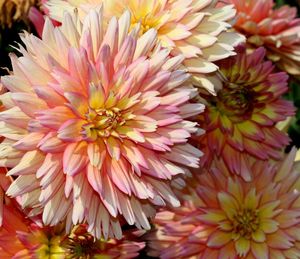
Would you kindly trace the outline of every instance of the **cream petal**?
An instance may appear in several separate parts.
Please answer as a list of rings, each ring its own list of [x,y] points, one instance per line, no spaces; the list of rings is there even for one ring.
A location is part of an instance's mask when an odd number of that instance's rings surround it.
[[[80,143],[73,143],[68,145],[65,150],[63,156],[63,165],[64,173],[65,173],[72,176],[77,174],[81,172],[80,171],[84,169],[87,164],[88,160],[86,151],[87,147],[87,144],[83,142],[78,142]]]
[[[37,169],[41,166],[40,165],[44,159],[45,155],[44,157],[43,153],[37,150],[33,150],[33,151],[26,152],[22,158],[21,159],[18,165],[15,166],[15,167],[8,171],[8,175],[15,175],[13,176],[22,175],[28,175],[35,174]]]

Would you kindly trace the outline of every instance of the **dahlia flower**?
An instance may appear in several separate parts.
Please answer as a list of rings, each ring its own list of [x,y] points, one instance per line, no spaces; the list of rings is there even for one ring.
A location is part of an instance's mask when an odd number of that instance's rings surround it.
[[[274,10],[274,0],[265,0],[261,1],[253,0],[244,1],[236,0],[227,0],[227,4],[234,4],[237,10],[237,21],[234,26],[237,31],[245,35],[249,44],[255,47],[260,46],[264,46],[267,50],[267,57],[285,71],[290,74],[298,76],[300,75],[300,51],[300,20],[297,16],[297,9],[286,5]]]
[[[251,169],[254,175],[253,182],[246,182],[237,176],[229,177],[230,173],[221,161],[216,161],[213,172],[198,175],[196,192],[193,205],[189,204],[173,211],[165,211],[158,213],[155,222],[158,229],[156,233],[152,233],[147,237],[150,241],[151,255],[158,255],[162,258],[226,258],[231,259],[244,258],[248,259],[253,258],[257,259],[272,258],[298,258],[300,253],[300,238],[299,234],[300,228],[300,193],[294,188],[300,181],[300,164],[293,163],[296,152],[295,148],[283,161],[275,163],[253,160]]]
[[[32,6],[37,5],[39,1],[37,0],[0,0],[0,27],[4,28],[5,27],[11,27],[14,22],[17,21],[23,20],[24,21],[28,21],[28,14],[29,10]]]
[[[139,251],[145,247],[145,243],[132,241],[138,238],[142,234],[137,231],[126,231],[126,233],[122,240],[111,239],[107,241],[103,240],[95,240],[93,236],[88,233],[85,225],[77,225],[72,231],[72,233],[61,240],[60,245],[64,250],[65,258],[83,258],[108,259],[112,258],[125,259],[135,258],[139,255]]]
[[[125,12],[119,20],[112,18],[107,28],[103,26],[102,11],[91,10],[81,24],[76,13],[66,13],[61,26],[54,28],[50,20],[46,21],[42,40],[26,33],[21,37],[27,49],[19,48],[23,56],[18,58],[12,55],[13,74],[2,78],[2,83],[11,92],[2,99],[8,109],[0,114],[0,133],[5,139],[5,143],[0,144],[0,165],[12,168],[7,175],[18,176],[6,192],[11,197],[21,196],[21,203],[24,208],[32,208],[31,215],[41,214],[45,225],[55,225],[61,221],[66,221],[68,231],[75,224],[86,222],[88,226],[88,231],[98,238],[122,238],[121,225],[124,219],[129,224],[145,229],[151,228],[147,217],[154,216],[155,210],[152,205],[163,206],[168,205],[179,206],[179,202],[169,186],[170,181],[174,175],[186,173],[181,165],[198,168],[201,152],[187,143],[188,137],[197,130],[196,124],[186,119],[203,111],[203,105],[189,103],[189,99],[198,92],[185,81],[190,77],[185,71],[177,69],[182,63],[183,56],[170,57],[168,50],[157,45],[156,31],[152,29],[139,37],[139,25],[128,32],[130,25],[130,12]]]
[[[78,1],[64,0],[48,0],[46,5],[50,12],[50,17],[58,21],[62,21],[63,12],[78,9],[79,16],[83,19],[89,9],[96,9],[103,4],[106,17],[116,16],[120,17],[125,10],[129,9],[132,14],[131,23],[131,28],[138,23],[142,23],[140,33],[143,33],[154,27],[158,32],[158,36],[163,46],[172,49],[172,55],[184,54],[185,58],[184,64],[192,75],[193,84],[204,88],[210,92],[214,93],[215,82],[210,80],[210,75],[207,74],[217,71],[217,67],[213,62],[234,55],[234,46],[244,40],[242,36],[236,33],[227,31],[231,28],[230,23],[235,16],[235,11],[232,6],[216,7],[219,1],[209,0],[202,1],[192,0],[188,1],[174,0],[150,0],[146,1],[134,0],[82,0]]]
[[[288,76],[284,72],[278,73],[273,73],[273,67],[270,61],[264,62],[265,51],[262,47],[247,55],[244,47],[239,47],[237,56],[230,58],[219,63],[220,70],[224,77],[223,89],[219,91],[217,96],[202,96],[207,102],[207,107],[205,113],[199,116],[198,120],[204,127],[206,134],[194,138],[196,145],[203,148],[204,156],[201,162],[203,167],[209,167],[212,160],[216,157],[223,159],[232,173],[240,174],[247,181],[251,180],[251,175],[249,165],[249,157],[254,157],[261,160],[276,159],[280,159],[282,149],[289,143],[289,139],[286,133],[280,131],[274,126],[279,122],[294,114],[294,109],[291,102],[281,99],[282,95],[288,90],[287,85]]]

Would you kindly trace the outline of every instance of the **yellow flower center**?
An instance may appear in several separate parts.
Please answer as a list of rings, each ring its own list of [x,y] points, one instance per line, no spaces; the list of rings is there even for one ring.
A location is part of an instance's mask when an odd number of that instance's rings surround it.
[[[109,137],[112,133],[113,130],[120,126],[124,125],[126,121],[123,117],[121,112],[119,108],[113,107],[115,108],[108,109],[102,108],[104,109],[96,109],[98,110],[91,109],[87,115],[88,124],[87,122],[87,124],[83,126],[84,131],[84,135],[88,138],[92,140],[96,140],[99,137]]]
[[[237,236],[246,238],[247,239],[251,239],[251,235],[259,228],[259,222],[260,222],[259,218],[258,213],[256,210],[248,209],[241,209],[234,217],[234,219],[232,223],[233,227],[233,232],[238,235]]]
[[[246,86],[232,85],[224,86],[224,88],[220,91],[219,91],[218,95],[215,101],[214,101],[218,109],[223,113],[229,116],[238,120],[243,119],[247,119],[252,113],[254,106],[254,92]]]
[[[135,27],[139,22],[141,27],[140,29],[140,33],[141,35],[145,33],[152,28],[155,28],[157,24],[158,23],[154,20],[156,19],[151,18],[151,14],[147,14],[147,15],[139,17],[133,17],[132,20],[132,27]]]
[[[76,226],[72,233],[61,242],[61,247],[63,247],[65,251],[66,257],[67,258],[77,258],[84,259],[95,258],[92,256],[98,252],[97,244],[93,236],[87,232],[86,228],[80,225]]]

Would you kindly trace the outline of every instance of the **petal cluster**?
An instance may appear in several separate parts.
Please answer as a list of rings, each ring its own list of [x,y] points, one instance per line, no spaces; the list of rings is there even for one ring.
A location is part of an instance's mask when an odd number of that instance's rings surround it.
[[[219,1],[209,0],[202,1],[194,0],[183,1],[157,0],[142,1],[138,0],[85,0],[77,1],[49,0],[46,6],[48,7],[52,18],[61,21],[64,11],[71,11],[75,8],[78,8],[79,15],[83,18],[89,9],[95,8],[96,9],[103,4],[106,16],[110,17],[114,15],[119,17],[127,9],[132,13],[131,26],[141,22],[141,33],[153,28],[158,31],[158,36],[163,46],[172,50],[172,55],[184,54],[185,58],[184,64],[192,75],[193,84],[204,88],[214,94],[215,83],[209,74],[216,71],[217,67],[213,62],[226,58],[235,54],[233,47],[243,41],[243,37],[237,33],[228,31],[231,27],[231,22],[235,15],[235,10],[229,5],[222,7],[216,7]]]
[[[32,208],[31,215],[42,214],[45,225],[55,225],[62,221],[66,221],[67,229],[71,229],[72,224],[87,222],[89,232],[98,238],[122,237],[121,225],[123,221],[141,228],[149,229],[150,225],[147,218],[156,214],[152,205],[163,206],[168,205],[179,206],[179,202],[169,186],[170,181],[174,175],[186,173],[181,165],[198,168],[201,151],[186,143],[191,134],[197,131],[196,123],[189,121],[188,117],[196,115],[203,111],[203,105],[189,103],[190,98],[198,92],[185,81],[190,77],[184,70],[179,70],[183,56],[170,57],[168,50],[157,45],[156,31],[152,29],[141,35],[139,25],[129,31],[131,18],[129,12],[125,12],[119,19],[112,18],[106,28],[103,23],[102,11],[91,10],[82,23],[76,13],[66,13],[62,22],[62,26],[54,28],[50,20],[46,20],[42,40],[26,32],[22,38],[27,50],[20,46],[21,57],[11,56],[14,71],[11,75],[2,77],[2,83],[10,92],[0,96],[6,108],[0,115],[0,133],[6,140],[0,145],[2,165],[12,168],[8,173],[16,178],[7,192],[10,197],[22,196],[22,207]]]
[[[251,167],[255,179],[251,182],[247,182],[236,176],[230,178],[230,173],[221,161],[215,161],[213,173],[199,174],[197,180],[197,187],[194,196],[190,198],[194,203],[189,202],[184,206],[174,211],[163,211],[158,214],[155,220],[158,231],[148,236],[152,250],[150,254],[164,258],[227,258],[231,259],[242,258],[253,258],[257,259],[268,258],[298,258],[300,251],[299,241],[300,215],[299,204],[300,194],[297,188],[300,179],[299,168],[299,163],[295,164],[293,162],[296,152],[295,148],[282,162],[272,163],[254,160]]]
[[[247,55],[245,48],[241,46],[237,49],[238,55],[230,58],[219,63],[220,70],[224,78],[223,88],[218,92],[217,96],[211,96],[201,95],[207,101],[207,106],[204,114],[197,118],[206,131],[203,135],[194,138],[195,144],[202,148],[204,152],[204,156],[201,162],[204,167],[209,168],[212,160],[216,157],[223,159],[232,172],[238,174],[242,173],[242,177],[247,181],[251,180],[251,172],[248,162],[251,156],[261,160],[276,159],[280,159],[281,155],[281,150],[289,143],[289,139],[287,135],[276,128],[277,122],[285,120],[289,116],[294,115],[294,109],[292,103],[283,99],[282,95],[288,91],[287,82],[288,77],[284,72],[274,73],[272,64],[268,61],[264,62],[265,51],[262,47]]]
[[[260,46],[264,46],[267,50],[267,57],[278,65],[282,69],[290,74],[300,76],[300,56],[299,52],[300,48],[300,39],[299,35],[300,31],[300,20],[297,16],[297,9],[287,6],[283,6],[277,9],[273,9],[275,4],[273,0],[258,1],[254,0],[245,1],[233,0],[227,0],[228,3],[235,5],[237,12],[237,21],[235,25],[236,30],[243,34],[247,37],[247,42],[255,47]]]

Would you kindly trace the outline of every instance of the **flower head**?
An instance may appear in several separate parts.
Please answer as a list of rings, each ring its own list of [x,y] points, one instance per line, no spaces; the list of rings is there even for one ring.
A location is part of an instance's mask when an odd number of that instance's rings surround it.
[[[0,0],[0,25],[2,28],[5,27],[11,27],[14,22],[17,21],[23,20],[24,21],[28,21],[28,17],[29,9],[33,6],[37,5],[39,1],[35,0]]]
[[[88,224],[88,231],[98,238],[122,237],[120,224],[124,218],[127,223],[143,228],[151,228],[147,218],[156,214],[152,204],[160,206],[170,205],[178,207],[179,203],[168,184],[174,175],[186,173],[178,164],[197,168],[201,152],[186,143],[191,134],[197,130],[196,124],[185,119],[202,112],[203,104],[192,104],[188,101],[197,91],[185,81],[190,77],[185,71],[177,69],[181,64],[182,56],[169,57],[169,51],[156,45],[156,32],[152,29],[139,37],[139,26],[128,32],[130,24],[130,14],[126,11],[119,20],[112,18],[107,28],[103,28],[102,11],[91,10],[82,24],[75,13],[71,14],[66,13],[61,27],[54,28],[50,20],[46,21],[42,40],[26,33],[22,38],[27,50],[21,47],[22,57],[18,58],[12,55],[13,74],[2,78],[2,82],[11,92],[0,97],[8,109],[0,114],[1,125],[0,134],[5,137],[5,142],[0,145],[4,149],[0,156],[0,164],[13,168],[7,173],[18,177],[6,192],[12,197],[22,195],[22,207],[33,208],[32,215],[43,213],[43,222],[47,225],[54,225],[66,219],[68,231],[74,225],[85,222]]]
[[[272,159],[280,159],[281,155],[281,150],[289,143],[289,139],[286,134],[278,130],[275,126],[277,122],[285,120],[289,116],[293,115],[294,109],[291,103],[282,99],[282,95],[288,90],[287,85],[288,76],[284,73],[273,73],[273,67],[270,61],[264,62],[265,51],[262,47],[247,55],[244,47],[239,47],[237,56],[220,62],[220,70],[224,77],[223,89],[218,92],[217,97],[209,96],[202,96],[207,101],[207,105],[205,113],[199,116],[199,121],[205,126],[206,134],[195,138],[196,143],[204,149],[204,156],[202,160],[202,165],[208,167],[216,155],[219,158],[223,159],[232,172],[237,174],[242,173],[242,177],[246,180],[251,180],[251,175],[248,163],[250,157],[263,160]]]
[[[230,4],[234,4],[237,10],[237,21],[234,27],[236,30],[245,35],[249,44],[255,47],[260,46],[264,46],[267,50],[267,56],[271,61],[276,62],[279,67],[290,74],[300,76],[300,56],[299,52],[300,44],[300,19],[296,18],[297,14],[297,9],[285,5],[277,9],[274,9],[274,0],[265,0],[261,1],[253,0],[244,1],[236,0],[226,0]]]
[[[246,182],[238,176],[231,177],[226,167],[220,160],[215,162],[213,172],[198,175],[196,192],[193,200],[195,204],[183,206],[179,209],[158,213],[155,221],[158,231],[149,236],[151,251],[151,255],[158,255],[162,258],[209,258],[227,258],[231,259],[242,258],[250,259],[273,258],[297,258],[300,253],[300,213],[299,206],[300,192],[295,189],[300,180],[299,165],[293,163],[296,152],[295,148],[282,162],[272,163],[261,161],[252,160],[252,170],[254,177],[253,182]]]
[[[65,237],[61,240],[60,245],[64,250],[65,258],[90,258],[101,259],[120,258],[129,259],[137,257],[139,253],[145,246],[145,242],[135,242],[140,235],[139,231],[126,231],[126,233],[122,240],[110,239],[106,241],[102,239],[96,241],[91,234],[87,232],[87,229],[85,225],[79,225],[75,226],[70,235]]]
[[[124,11],[128,9],[132,13],[131,22],[131,27],[134,27],[137,23],[141,23],[141,28],[140,33],[143,33],[154,27],[158,32],[158,36],[163,46],[172,49],[172,54],[176,55],[180,53],[184,54],[185,58],[184,64],[192,74],[193,84],[204,88],[214,94],[214,82],[211,81],[208,74],[216,71],[217,67],[213,62],[226,58],[235,54],[233,47],[242,41],[243,37],[236,33],[227,31],[231,28],[230,22],[235,17],[235,11],[232,6],[216,7],[218,1],[208,0],[202,1],[190,0],[186,1],[154,0],[143,1],[137,0],[83,0],[77,1],[53,0],[49,0],[46,6],[50,9],[50,17],[61,22],[64,11],[71,11],[75,8],[78,8],[79,15],[83,18],[89,9],[98,8],[103,4],[106,17],[116,16],[120,17]]]

